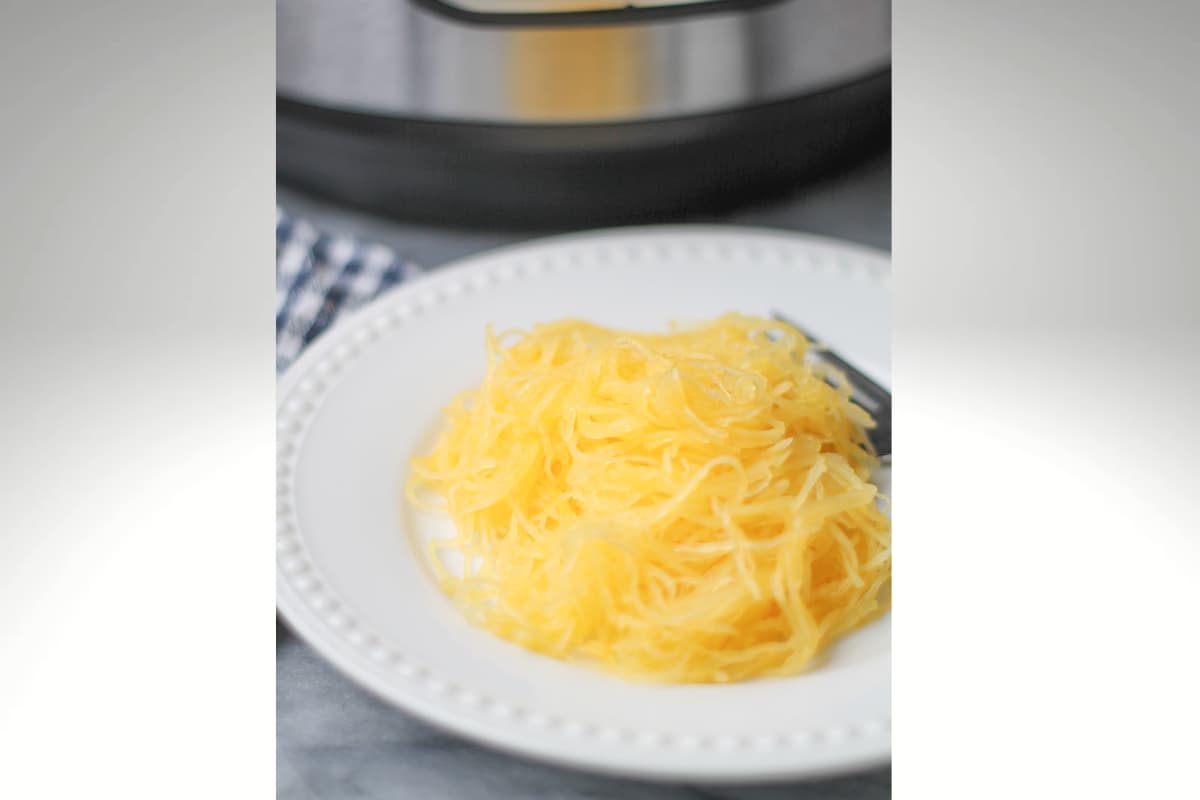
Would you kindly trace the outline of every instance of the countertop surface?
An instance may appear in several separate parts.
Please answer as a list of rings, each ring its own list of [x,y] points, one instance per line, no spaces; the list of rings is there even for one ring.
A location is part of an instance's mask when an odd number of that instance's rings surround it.
[[[745,787],[653,784],[573,772],[504,755],[445,734],[380,701],[345,678],[282,626],[277,624],[277,797],[289,800],[320,800],[404,798],[451,800],[482,798],[596,799],[609,798],[684,800],[766,800],[778,798],[878,800],[891,797],[891,768],[833,780]],[[748,225],[802,231],[856,242],[890,251],[891,164],[887,156],[879,156],[840,175],[800,188],[790,196],[728,214],[692,219],[702,223]],[[427,269],[503,244],[558,232],[470,231],[400,223],[335,206],[281,187],[278,191],[279,205],[323,230],[385,244]]]

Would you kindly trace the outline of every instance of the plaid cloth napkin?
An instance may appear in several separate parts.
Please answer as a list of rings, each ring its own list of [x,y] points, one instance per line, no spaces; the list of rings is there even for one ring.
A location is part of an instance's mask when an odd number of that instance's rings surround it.
[[[365,244],[350,238],[321,233],[306,221],[292,217],[281,208],[277,208],[276,238],[277,250],[276,357],[277,374],[283,372],[313,340],[323,332],[344,312],[357,308],[391,287],[420,273],[419,267],[400,258],[389,248],[376,244]]]

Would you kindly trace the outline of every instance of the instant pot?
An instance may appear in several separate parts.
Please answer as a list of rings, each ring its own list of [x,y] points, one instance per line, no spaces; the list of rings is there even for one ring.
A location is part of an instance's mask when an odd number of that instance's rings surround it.
[[[652,221],[722,209],[781,190],[887,144],[890,125],[890,2],[879,0],[277,0],[277,170],[281,182],[337,200],[408,219],[461,224],[551,226]]]

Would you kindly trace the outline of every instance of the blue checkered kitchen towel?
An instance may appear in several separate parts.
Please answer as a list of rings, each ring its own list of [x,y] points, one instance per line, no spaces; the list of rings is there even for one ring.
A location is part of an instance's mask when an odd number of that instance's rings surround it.
[[[330,235],[319,231],[306,221],[291,217],[282,209],[277,209],[276,240],[277,249],[276,358],[277,374],[281,374],[300,354],[306,346],[318,337],[343,313],[359,307],[392,286],[419,274],[420,268],[402,259],[389,248],[376,244],[365,244],[348,237]]]

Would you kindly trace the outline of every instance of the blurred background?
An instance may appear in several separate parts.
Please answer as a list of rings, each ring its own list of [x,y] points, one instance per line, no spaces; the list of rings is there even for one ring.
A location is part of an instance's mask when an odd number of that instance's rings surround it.
[[[718,217],[765,204],[784,203],[797,190],[869,163],[883,173],[890,132],[890,3],[885,0],[342,0],[279,0],[277,6],[277,170],[282,187],[332,204],[400,221],[476,230],[555,230]],[[855,237],[884,245],[876,231]],[[788,220],[767,214],[762,221],[785,225]],[[871,185],[886,197],[886,178]]]
[[[891,250],[891,7],[879,0],[277,0],[277,367],[281,371],[343,312],[418,273],[492,247],[553,233],[617,225],[675,223],[743,224],[804,231]],[[891,797],[890,770],[807,785],[750,788],[666,787],[573,774],[486,751],[430,728],[358,690],[282,627],[277,627],[277,779],[280,798],[405,796],[442,797]]]

